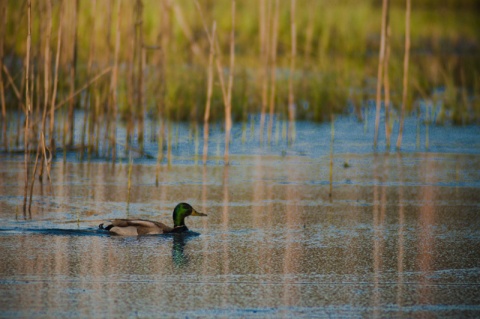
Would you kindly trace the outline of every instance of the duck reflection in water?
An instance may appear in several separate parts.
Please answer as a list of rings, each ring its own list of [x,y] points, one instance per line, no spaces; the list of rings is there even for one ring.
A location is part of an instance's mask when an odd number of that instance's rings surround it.
[[[172,259],[174,266],[178,267],[182,267],[187,266],[189,261],[188,254],[185,254],[185,247],[187,242],[194,237],[198,236],[200,234],[191,232],[192,233],[186,233],[172,234],[173,239],[172,248]]]

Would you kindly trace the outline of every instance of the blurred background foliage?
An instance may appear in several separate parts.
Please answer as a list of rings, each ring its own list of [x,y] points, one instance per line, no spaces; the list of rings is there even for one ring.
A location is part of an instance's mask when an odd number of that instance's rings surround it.
[[[294,74],[289,73],[291,39],[290,1],[280,0],[276,76],[276,113],[286,117],[288,93],[288,77],[293,76],[297,119],[319,120],[329,119],[328,114],[361,109],[374,99],[379,47],[382,3],[378,0],[296,0],[296,18],[297,54]],[[121,0],[120,29],[121,35],[118,92],[118,109],[124,118],[133,115],[128,112],[128,105],[139,92],[132,85],[132,79],[142,74],[143,106],[134,108],[151,116],[161,115],[172,120],[202,121],[205,106],[209,44],[199,12],[192,0]],[[478,122],[480,118],[480,18],[480,2],[475,0],[417,0],[412,2],[411,37],[410,82],[408,110],[414,109],[420,100],[433,100],[440,111],[439,121],[462,123]],[[32,0],[32,50],[33,72],[41,72],[45,44],[49,46],[55,56],[60,12],[64,9],[64,19],[60,60],[58,101],[68,97],[71,84],[68,80],[75,50],[77,54],[75,84],[78,88],[113,63],[113,54],[117,21],[116,0],[51,0]],[[246,120],[248,114],[259,113],[261,108],[261,74],[264,62],[261,57],[260,6],[263,1],[245,0],[236,2],[235,42],[236,62],[232,101],[234,120]],[[22,88],[22,75],[26,51],[27,23],[26,0],[8,0],[7,6],[6,28],[3,60],[18,88]],[[389,67],[392,107],[399,110],[401,102],[405,32],[405,1],[392,0],[390,5],[391,53]],[[220,57],[227,72],[231,23],[231,1],[199,0],[209,30],[215,20],[221,52]],[[211,121],[220,120],[225,116],[221,90],[216,75],[212,101]],[[45,11],[50,2],[52,6],[52,34],[49,43],[45,43]],[[135,47],[135,38],[138,8],[141,4],[142,55]],[[97,83],[98,98],[106,104],[109,80],[107,76]],[[11,86],[6,85],[5,91],[8,110],[17,108],[18,102]],[[273,1],[265,0],[267,16],[273,12]],[[94,50],[92,68],[89,73],[87,66],[92,46]],[[77,98],[76,108],[85,108],[85,102]],[[143,63],[141,72],[136,69],[141,56]],[[40,102],[42,93],[34,90]],[[51,71],[55,71],[53,58]]]

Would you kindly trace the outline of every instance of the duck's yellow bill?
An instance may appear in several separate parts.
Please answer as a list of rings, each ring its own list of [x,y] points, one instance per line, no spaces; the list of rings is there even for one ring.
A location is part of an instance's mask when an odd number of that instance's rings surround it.
[[[205,214],[198,212],[194,209],[193,210],[191,216],[207,216],[207,214]]]

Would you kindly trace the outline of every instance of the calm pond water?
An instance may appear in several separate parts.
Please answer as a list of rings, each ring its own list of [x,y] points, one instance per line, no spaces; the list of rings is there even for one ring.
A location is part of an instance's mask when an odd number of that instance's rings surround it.
[[[383,143],[377,152],[372,150],[373,130],[349,116],[336,119],[333,153],[330,157],[330,124],[297,123],[297,140],[289,146],[274,131],[272,145],[260,145],[248,127],[244,132],[240,123],[234,129],[230,166],[223,166],[223,134],[219,128],[213,128],[210,149],[213,155],[206,166],[201,165],[197,150],[203,147],[187,124],[176,125],[170,165],[161,163],[157,187],[155,179],[157,168],[155,159],[136,158],[131,173],[132,192],[128,195],[128,165],[125,160],[115,165],[100,159],[80,163],[75,154],[68,154],[66,163],[60,158],[53,165],[53,183],[36,184],[31,213],[24,215],[22,210],[24,169],[21,157],[0,155],[0,317],[252,317],[256,318],[319,317],[406,317],[480,317],[480,131],[478,127],[430,127],[427,146],[426,127],[422,124],[417,135],[415,118],[407,122],[403,153],[385,152]],[[107,235],[96,229],[99,222],[113,218],[136,217],[159,220],[171,224],[171,211],[181,201],[188,202],[209,217],[191,217],[186,220],[192,233],[185,235],[162,235],[127,238]],[[155,143],[145,145],[146,151],[155,154]]]

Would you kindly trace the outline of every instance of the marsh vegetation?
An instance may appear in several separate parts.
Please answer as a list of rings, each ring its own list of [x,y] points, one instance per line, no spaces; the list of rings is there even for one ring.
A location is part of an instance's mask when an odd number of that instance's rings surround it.
[[[2,110],[1,149],[5,152],[25,154],[25,168],[30,170],[25,183],[26,194],[37,177],[49,176],[51,159],[74,150],[80,159],[103,158],[116,163],[120,149],[136,156],[151,156],[161,163],[175,133],[172,129],[179,122],[190,123],[195,135],[203,137],[203,162],[207,164],[209,153],[209,124],[220,124],[225,133],[222,149],[225,165],[229,162],[232,123],[242,123],[255,131],[260,143],[268,145],[279,137],[291,144],[296,141],[295,121],[333,121],[336,114],[348,112],[365,122],[371,105],[376,105],[375,134],[371,144],[377,147],[380,130],[388,151],[392,145],[401,148],[404,117],[414,112],[428,124],[477,124],[480,117],[479,33],[476,1],[445,1],[441,6],[431,1],[402,2],[392,1],[321,1],[293,0],[230,1],[76,0],[0,1],[0,96]],[[146,135],[157,143],[157,153],[144,152]],[[118,127],[124,127],[126,139],[119,138]],[[393,131],[400,131],[396,141],[390,142]]]

